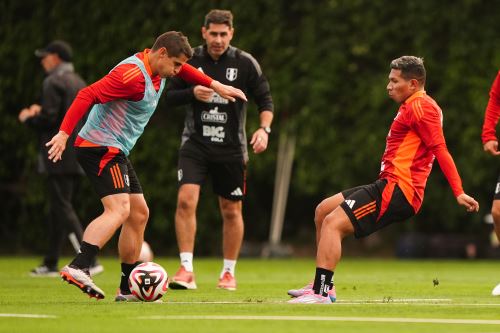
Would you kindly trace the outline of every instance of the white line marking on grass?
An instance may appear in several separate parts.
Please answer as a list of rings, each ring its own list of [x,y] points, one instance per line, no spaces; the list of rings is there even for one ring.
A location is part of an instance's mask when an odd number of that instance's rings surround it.
[[[338,302],[338,301],[334,303],[340,306],[341,305],[386,305],[390,304],[420,306],[435,306],[448,307],[461,306],[476,307],[474,306],[483,307],[500,307],[500,304],[492,303],[436,303],[432,302],[428,303],[421,302],[415,303],[417,302],[381,302],[383,301],[377,302]]]
[[[51,318],[49,319],[57,318],[57,316],[52,315],[34,314],[20,314],[4,313],[0,313],[0,317],[7,317],[26,318]]]
[[[339,300],[335,303],[341,303],[345,304],[347,303],[352,304],[361,303],[359,304],[380,303],[423,303],[427,304],[440,303],[451,303],[453,299],[435,299],[425,298],[417,299],[419,298],[403,299],[397,299],[387,298],[385,299],[368,299],[362,300],[364,299],[352,300]]]
[[[138,319],[155,320],[258,320],[281,321],[336,321],[359,322],[379,322],[410,323],[428,323],[449,324],[500,325],[500,320],[451,319],[441,318],[386,318],[364,317],[330,317],[308,316],[241,316],[201,315],[166,315],[164,316],[148,316],[138,317]]]
[[[500,303],[452,303],[453,299],[393,299],[389,300],[337,300],[333,305],[388,305],[393,304],[419,306],[461,306],[476,307],[474,306],[483,307],[500,307]],[[249,301],[245,302],[241,301],[164,301],[163,304],[186,305],[194,304],[199,305],[207,304],[208,305],[218,304],[223,305],[241,305],[245,304],[249,305],[262,304],[286,304],[286,300],[280,301],[260,301],[256,300],[254,301]],[[134,302],[133,304],[140,304],[140,302]]]

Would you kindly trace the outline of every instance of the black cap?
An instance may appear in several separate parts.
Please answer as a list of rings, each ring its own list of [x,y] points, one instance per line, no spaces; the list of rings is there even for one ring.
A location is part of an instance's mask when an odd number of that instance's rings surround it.
[[[67,43],[60,40],[56,40],[51,42],[44,48],[35,50],[35,56],[42,58],[50,54],[57,54],[62,60],[67,62],[71,61],[72,57],[72,50],[71,46]]]

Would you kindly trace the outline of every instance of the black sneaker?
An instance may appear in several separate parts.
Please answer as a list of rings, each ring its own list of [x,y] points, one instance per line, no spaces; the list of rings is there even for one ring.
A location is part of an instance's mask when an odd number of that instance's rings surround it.
[[[59,273],[56,267],[50,267],[43,264],[35,268],[30,271],[30,276],[35,277],[58,277]]]

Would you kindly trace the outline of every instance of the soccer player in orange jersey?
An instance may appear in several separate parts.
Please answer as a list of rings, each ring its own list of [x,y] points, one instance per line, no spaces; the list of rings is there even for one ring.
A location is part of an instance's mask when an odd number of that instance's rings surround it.
[[[336,300],[333,278],[334,270],[341,257],[341,243],[343,238],[352,234],[357,238],[365,237],[390,224],[406,220],[418,212],[422,204],[425,186],[435,157],[438,162],[452,189],[458,203],[466,208],[469,212],[478,211],[479,203],[463,191],[461,180],[453,160],[447,148],[442,128],[442,111],[435,101],[424,90],[426,74],[422,59],[414,56],[404,56],[392,61],[387,88],[389,97],[396,102],[401,104],[387,135],[385,152],[382,157],[381,171],[378,180],[371,184],[348,189],[324,200],[316,207],[315,218],[317,242],[316,273],[314,281],[300,289],[292,290],[288,292],[294,299],[289,303],[313,304],[317,303],[326,304]]]
[[[498,141],[495,129],[500,117],[500,71],[499,71],[496,78],[491,87],[490,92],[490,97],[486,108],[482,134],[482,139],[484,151],[494,156],[500,155],[500,151],[498,149]],[[497,237],[500,241],[500,177],[499,177],[496,184],[491,213],[493,218],[495,231]],[[492,290],[492,295],[496,296],[500,296],[500,283]]]

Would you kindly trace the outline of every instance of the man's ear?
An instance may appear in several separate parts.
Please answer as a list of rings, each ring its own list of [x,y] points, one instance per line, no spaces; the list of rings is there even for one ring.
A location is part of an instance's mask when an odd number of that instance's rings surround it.
[[[162,47],[158,49],[158,51],[161,57],[162,56],[169,57],[168,52],[168,50],[164,47]]]
[[[202,38],[205,39],[206,39],[207,30],[205,26],[202,26],[201,30]]]
[[[420,88],[420,84],[417,79],[411,79],[410,82],[410,88],[414,91],[419,90]]]

